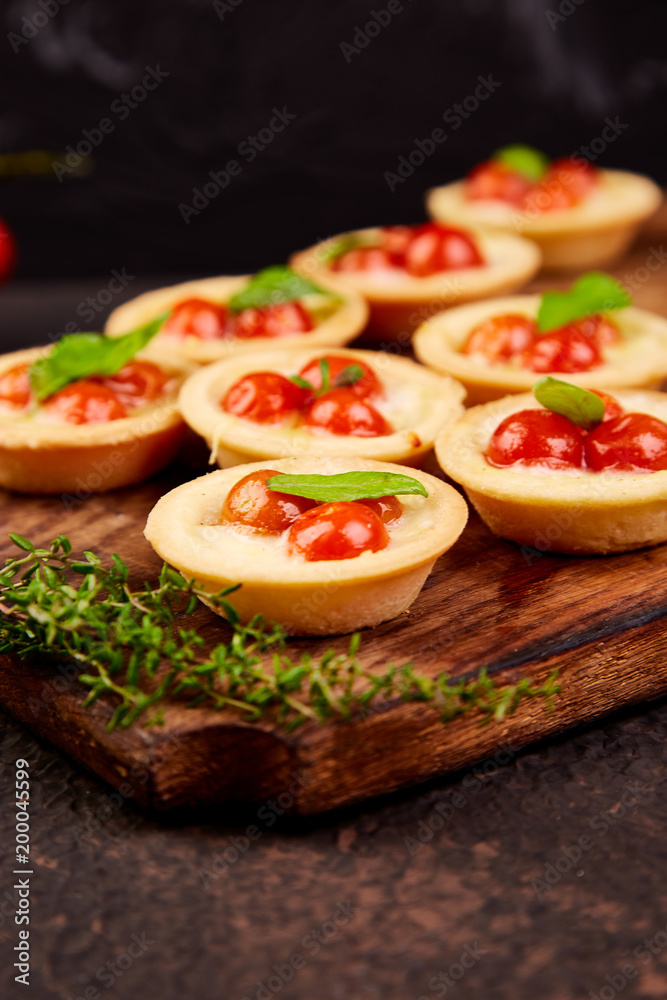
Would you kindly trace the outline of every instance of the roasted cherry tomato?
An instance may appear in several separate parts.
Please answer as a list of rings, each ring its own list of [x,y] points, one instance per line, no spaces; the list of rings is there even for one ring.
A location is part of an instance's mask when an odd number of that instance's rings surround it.
[[[101,423],[123,418],[127,416],[125,407],[111,389],[97,381],[83,379],[67,386],[56,393],[45,402],[45,408],[51,415],[64,422],[75,424]]]
[[[465,194],[467,198],[475,200],[482,199],[500,200],[515,205],[522,205],[531,187],[531,182],[520,173],[516,172],[499,162],[490,160],[474,168],[468,175],[465,182]]]
[[[338,377],[343,371],[351,366],[359,367],[363,373],[361,378],[356,382],[348,387],[355,395],[361,398],[379,397],[383,395],[383,387],[378,377],[368,364],[353,357],[347,357],[336,355],[324,355],[320,358],[315,358],[302,368],[298,375],[303,379],[311,384],[315,390],[320,390],[322,386],[322,374],[320,364],[321,359],[326,361],[329,367],[330,385],[334,385]]]
[[[403,508],[401,503],[396,496],[390,495],[385,497],[362,500],[358,502],[367,506],[374,511],[381,521],[386,524],[394,522],[400,518],[403,512]]]
[[[541,373],[555,372],[570,373],[587,371],[602,364],[603,359],[595,340],[579,331],[575,326],[571,325],[547,333],[536,338],[532,345],[527,348],[521,358],[523,366],[530,370]]]
[[[237,416],[262,423],[280,423],[293,416],[304,406],[307,400],[307,392],[283,376],[274,372],[255,372],[242,377],[229,389],[222,402],[222,409]]]
[[[397,255],[382,247],[360,247],[348,251],[335,259],[331,265],[333,271],[364,271],[383,270],[402,266],[402,255]]]
[[[222,521],[243,525],[264,533],[281,533],[301,514],[317,505],[316,501],[275,491],[266,486],[266,480],[281,474],[275,470],[262,470],[248,474],[238,481],[232,488],[225,499],[222,510]]]
[[[258,337],[278,338],[308,332],[314,328],[313,320],[304,307],[297,300],[260,308],[249,308],[242,311],[233,317],[232,324],[233,335],[243,339]]]
[[[627,413],[619,417],[605,421],[587,435],[585,441],[585,456],[588,467],[595,471],[640,472],[653,472],[667,469],[667,424],[663,421],[647,414],[635,413]]]
[[[27,365],[18,365],[0,374],[0,402],[19,408],[25,408],[30,402],[32,397]]]
[[[389,535],[382,521],[367,505],[357,502],[335,502],[324,504],[303,514],[294,521],[287,532],[289,554],[299,554],[308,561],[339,560],[354,558],[366,551],[377,551],[386,547],[389,541]]]
[[[512,314],[507,314],[491,318],[481,323],[471,331],[461,350],[465,354],[481,353],[492,363],[508,361],[520,354],[532,345],[537,335],[537,330],[535,321],[525,316]]]
[[[202,299],[192,298],[179,303],[174,307],[170,316],[163,325],[161,329],[162,333],[178,336],[194,336],[203,340],[213,340],[222,338],[228,335],[228,313],[225,307]]]
[[[361,437],[373,437],[393,434],[393,429],[378,410],[365,399],[360,399],[351,388],[340,388],[324,393],[314,401],[306,412],[304,419],[304,425],[312,429],[319,429],[335,435],[347,435]]]
[[[163,392],[169,380],[169,376],[156,365],[151,362],[143,361],[131,361],[118,372],[111,376],[107,376],[102,379],[103,384],[111,389],[124,406],[130,408],[142,406],[157,399]]]
[[[428,223],[415,229],[413,237],[404,251],[404,267],[411,275],[421,277],[428,276],[442,271],[482,266],[484,262],[475,244],[468,234],[462,231],[441,226],[435,223]]]
[[[495,466],[524,465],[541,465],[554,469],[582,466],[584,454],[583,435],[580,429],[564,416],[545,410],[530,409],[513,414],[504,419],[493,434],[486,453],[487,460]]]

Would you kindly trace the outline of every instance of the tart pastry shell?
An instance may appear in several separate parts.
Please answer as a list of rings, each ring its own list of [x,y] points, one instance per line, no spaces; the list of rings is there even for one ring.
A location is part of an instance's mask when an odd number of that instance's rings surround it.
[[[466,403],[470,406],[498,399],[508,394],[527,392],[540,377],[549,374],[584,387],[613,390],[619,387],[634,388],[656,388],[667,374],[667,320],[657,314],[633,307],[611,312],[610,317],[623,334],[623,343],[605,350],[606,360],[604,364],[585,372],[569,373],[539,373],[505,363],[489,364],[474,356],[461,353],[460,349],[473,329],[488,319],[507,314],[516,314],[536,318],[541,299],[540,295],[519,295],[465,305],[435,316],[416,331],[413,342],[415,352],[420,361],[433,370],[452,376],[464,385],[467,393]]]
[[[426,208],[432,219],[457,225],[478,227],[494,232],[516,233],[535,241],[541,249],[544,268],[559,271],[584,270],[609,266],[621,258],[634,238],[641,224],[656,212],[662,200],[660,188],[647,177],[626,171],[602,170],[598,187],[584,202],[571,208],[541,212],[520,211],[517,207],[495,200],[472,200],[465,197],[465,182],[461,181],[432,189],[426,194]]]
[[[304,428],[259,423],[227,413],[221,407],[220,402],[234,383],[251,372],[276,371],[288,377],[296,374],[313,359],[322,356],[322,351],[291,349],[266,353],[261,359],[251,356],[218,362],[195,373],[183,386],[179,399],[182,414],[191,428],[206,440],[218,465],[224,467],[252,461],[301,455],[320,456],[357,456],[413,466],[421,464],[439,432],[463,412],[464,389],[455,380],[429,371],[411,361],[380,352],[340,349],[335,352],[337,356],[349,358],[349,365],[361,360],[373,368],[386,387],[388,401],[394,393],[401,402],[396,408],[397,418],[390,408],[383,411],[396,430],[393,434],[376,437],[359,437],[310,432]],[[383,404],[372,399],[373,404],[381,408]]]
[[[258,612],[268,620],[280,622],[292,635],[342,634],[386,621],[405,611],[416,598],[436,559],[454,544],[467,521],[467,506],[456,490],[419,470],[412,474],[427,488],[429,496],[400,497],[405,513],[399,521],[388,527],[391,539],[386,550],[366,552],[353,559],[310,562],[286,553],[286,545],[260,534],[249,539],[247,530],[219,524],[221,507],[229,490],[241,477],[267,466],[262,462],[232,469],[219,470],[180,486],[160,499],[148,518],[144,535],[160,556],[181,572],[186,579],[194,579],[211,593],[240,582],[242,586],[227,598],[246,623]],[[332,458],[315,460],[301,457],[271,462],[277,471],[293,474],[332,474],[356,470],[403,472],[401,466],[358,459]],[[249,555],[256,544],[256,555]]]
[[[181,337],[157,335],[141,353],[140,357],[157,359],[171,357],[202,365],[244,354],[261,353],[275,348],[295,346],[334,347],[346,344],[357,336],[365,327],[368,316],[368,308],[362,296],[328,275],[318,275],[318,282],[324,290],[340,297],[338,307],[311,331],[278,338],[257,337],[245,338],[232,337],[206,340],[193,336]],[[148,322],[189,298],[199,298],[224,306],[233,295],[241,291],[248,283],[250,275],[229,277],[225,276],[196,280],[147,292],[121,305],[110,314],[105,329],[108,335],[121,335]]]
[[[380,342],[408,344],[413,329],[436,313],[461,303],[480,299],[519,289],[535,275],[541,266],[541,253],[535,244],[516,235],[475,232],[473,234],[486,263],[483,267],[452,270],[421,278],[393,269],[375,271],[335,272],[336,279],[363,295],[369,304],[370,315],[365,335]],[[289,260],[293,269],[315,281],[327,280],[332,271],[321,262],[330,246],[341,237],[334,238],[297,253]],[[377,228],[358,231],[361,236],[374,236],[380,232]]]
[[[604,554],[628,551],[667,542],[667,470],[651,473],[593,473],[582,470],[571,473],[521,468],[497,468],[488,463],[483,454],[496,427],[506,417],[521,410],[542,408],[530,393],[503,399],[470,409],[457,423],[443,433],[436,442],[436,453],[440,466],[454,480],[463,486],[470,501],[489,528],[501,537],[542,552],[573,554]],[[667,421],[667,397],[661,393],[645,391],[621,391],[613,394],[627,411],[647,413]]]
[[[93,492],[103,492],[137,483],[157,472],[173,459],[187,429],[177,407],[175,392],[144,409],[136,415],[103,423],[77,425],[28,419],[0,418],[0,486],[18,492],[44,494],[72,494],[83,499]],[[20,364],[31,364],[46,353],[47,349],[35,348],[4,355],[0,359],[0,373]],[[173,362],[161,365],[167,373],[181,379],[192,371],[192,367]]]

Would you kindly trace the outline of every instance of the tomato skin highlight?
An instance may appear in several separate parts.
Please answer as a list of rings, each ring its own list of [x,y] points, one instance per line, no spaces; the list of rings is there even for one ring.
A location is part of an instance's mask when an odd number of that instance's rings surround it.
[[[260,308],[250,308],[240,311],[231,321],[231,334],[242,339],[248,339],[258,337],[278,338],[308,332],[314,328],[312,317],[298,301],[290,301]]]
[[[350,388],[340,388],[328,391],[317,398],[308,409],[304,417],[304,426],[316,431],[324,431],[330,434],[360,437],[375,437],[393,434],[393,428],[372,404],[356,395]]]
[[[531,188],[531,182],[520,173],[515,171],[496,161],[490,160],[475,167],[466,177],[464,189],[466,198],[473,200],[499,200],[519,206],[523,204],[526,197]]]
[[[527,348],[521,357],[523,367],[539,373],[557,372],[562,373],[584,372],[603,364],[603,358],[595,341],[572,325],[560,328],[537,337],[533,344]]]
[[[48,399],[44,405],[45,410],[61,421],[78,425],[102,423],[127,417],[127,410],[111,389],[95,380],[82,379],[63,388]]]
[[[379,551],[388,545],[389,535],[380,518],[365,503],[340,501],[325,504],[303,514],[293,522],[287,532],[288,554],[301,556],[307,561],[340,560],[354,558],[366,551]]]
[[[585,454],[588,467],[597,472],[607,471],[626,472],[653,472],[667,470],[667,423],[651,415],[631,412],[604,422],[588,434],[585,441]]]
[[[18,365],[4,372],[0,377],[0,402],[16,408],[25,408],[31,402],[32,394],[28,372],[29,365]]]
[[[446,270],[452,270],[482,266],[484,262],[475,244],[468,234],[460,230],[441,226],[435,223],[429,223],[417,228],[404,253],[404,267],[412,276],[425,277]]]
[[[285,530],[303,513],[318,505],[316,501],[271,490],[265,483],[269,479],[282,473],[267,469],[248,474],[237,482],[229,492],[223,504],[221,516],[221,522],[244,525],[262,533],[278,534]]]
[[[221,403],[222,409],[231,414],[260,423],[278,424],[296,415],[307,402],[307,392],[277,372],[256,372],[244,376],[231,386]]]
[[[162,327],[160,332],[168,335],[181,337],[192,336],[202,340],[214,340],[223,338],[228,335],[228,327],[229,315],[226,307],[198,298],[193,298],[182,301],[174,306],[171,314]]]
[[[143,361],[131,361],[113,375],[104,377],[101,382],[112,391],[123,405],[128,408],[135,408],[153,401],[163,394],[165,387],[169,381],[169,376],[156,365],[151,362]]]
[[[357,501],[370,508],[384,524],[389,524],[393,523],[401,517],[403,512],[403,506],[396,496],[392,495],[382,497]]]
[[[299,373],[299,377],[309,382],[318,392],[322,386],[322,375],[319,361],[323,360],[327,362],[329,368],[330,384],[333,384],[342,371],[353,365],[361,368],[363,373],[362,377],[352,385],[347,387],[359,398],[366,398],[379,397],[384,395],[382,383],[374,371],[368,364],[353,357],[347,357],[336,355],[324,355],[320,358],[315,358],[304,366]]]
[[[510,415],[501,422],[492,436],[485,455],[490,464],[501,467],[519,464],[526,466],[541,465],[554,470],[583,467],[584,453],[583,435],[580,429],[564,416],[545,410],[529,409]]]
[[[485,320],[472,330],[461,348],[461,352],[465,354],[482,353],[492,364],[511,360],[533,345],[537,337],[536,322],[531,318],[516,314],[505,314]]]

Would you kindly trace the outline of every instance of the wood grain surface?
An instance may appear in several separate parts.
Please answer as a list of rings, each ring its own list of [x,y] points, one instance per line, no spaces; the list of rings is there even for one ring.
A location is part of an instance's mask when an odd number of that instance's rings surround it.
[[[28,663],[2,657],[0,700],[12,713],[121,791],[126,784],[146,808],[164,809],[191,804],[262,802],[282,795],[287,810],[311,814],[393,790],[492,756],[500,747],[518,747],[625,705],[655,697],[667,690],[667,545],[618,556],[578,558],[526,550],[495,538],[474,514],[460,541],[440,559],[413,607],[398,619],[362,633],[361,659],[371,668],[413,659],[423,672],[471,675],[485,665],[496,681],[514,683],[526,675],[539,684],[557,666],[562,689],[550,713],[542,699],[525,700],[512,717],[481,727],[478,714],[462,717],[443,725],[434,711],[423,704],[386,703],[363,720],[347,723],[307,724],[289,736],[270,722],[246,724],[235,714],[173,704],[165,710],[165,726],[105,732],[111,706],[100,703],[83,711],[84,690],[62,669],[47,663]],[[160,563],[141,533],[148,513],[161,494],[200,470],[180,465],[141,487],[92,496],[74,506],[58,497],[22,497],[0,493],[3,535],[14,530],[43,545],[60,532],[69,536],[76,551],[90,547],[104,557],[116,551],[130,565],[133,583],[155,578]],[[667,315],[667,299],[660,272],[664,218],[647,229],[633,253],[614,273],[635,283],[634,303]],[[208,642],[221,641],[226,633],[220,619],[202,606],[195,613],[196,627]],[[319,640],[292,640],[293,653],[347,648],[347,637]],[[568,285],[568,278],[536,281],[530,290]],[[12,547],[3,540],[0,552],[3,560]]]

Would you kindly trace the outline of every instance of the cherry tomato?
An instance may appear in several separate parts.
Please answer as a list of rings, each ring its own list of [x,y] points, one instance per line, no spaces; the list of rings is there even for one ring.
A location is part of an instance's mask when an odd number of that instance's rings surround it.
[[[441,226],[435,223],[428,223],[415,229],[414,236],[404,251],[404,267],[411,275],[421,277],[428,276],[442,271],[482,266],[484,262],[475,244],[468,234],[462,231]]]
[[[111,389],[97,381],[82,379],[63,388],[46,401],[45,407],[49,413],[64,422],[75,424],[101,423],[123,418],[127,416],[126,409]]]
[[[272,338],[290,336],[295,334],[308,332],[314,328],[313,320],[304,307],[297,300],[265,307],[244,309],[233,318],[232,330],[234,336],[244,339],[255,337],[268,337]]]
[[[531,346],[536,339],[537,333],[535,321],[527,317],[513,314],[508,314],[491,318],[481,323],[471,331],[461,350],[465,354],[481,353],[492,363],[510,360]]]
[[[647,414],[635,413],[628,413],[604,422],[588,434],[585,441],[585,455],[587,464],[593,471],[644,472],[653,472],[667,469],[667,424],[663,421]]]
[[[587,371],[602,364],[603,360],[595,341],[582,333],[575,326],[566,326],[537,337],[533,344],[524,351],[521,360],[523,367],[539,373],[558,372],[569,373]]]
[[[490,160],[474,168],[468,175],[465,182],[465,194],[468,199],[489,199],[505,201],[511,204],[522,205],[527,194],[531,188],[531,182],[520,173],[516,172],[499,162]]]
[[[403,255],[414,234],[415,227],[407,225],[391,226],[383,227],[381,231],[383,241],[382,248],[390,254]]]
[[[401,256],[392,253],[381,247],[360,247],[348,251],[335,259],[331,265],[333,271],[364,271],[383,270],[402,266]]]
[[[624,412],[624,410],[620,403],[613,397],[605,392],[594,389],[587,390],[599,396],[603,401],[605,406],[605,410],[603,418],[603,422],[620,417]]]
[[[265,533],[281,533],[301,514],[317,505],[316,501],[275,491],[266,486],[266,480],[281,473],[275,470],[261,470],[247,475],[235,484],[227,495],[222,508],[222,521],[244,525]]]
[[[13,407],[24,408],[30,403],[32,397],[27,365],[18,365],[0,374],[0,402],[5,403]]]
[[[396,496],[391,495],[383,497],[358,501],[360,503],[367,506],[374,511],[381,521],[386,524],[392,523],[399,519],[403,512],[403,506]]]
[[[363,398],[383,396],[383,386],[375,372],[368,364],[355,358],[335,355],[323,355],[322,358],[316,358],[306,364],[298,374],[301,378],[307,381],[318,391],[322,386],[322,376],[319,362],[324,359],[329,365],[330,383],[332,386],[342,371],[353,365],[361,368],[363,374],[361,378],[348,388],[357,396]]]
[[[584,454],[582,431],[564,416],[545,410],[530,409],[513,414],[504,419],[493,434],[486,453],[487,460],[494,466],[525,465],[541,465],[554,469],[582,467]]]
[[[539,183],[527,195],[526,204],[538,208],[541,212],[568,208],[578,205],[590,194],[597,182],[599,172],[589,162],[563,158],[553,162]]]
[[[293,416],[304,406],[308,398],[306,391],[296,385],[280,374],[273,372],[255,372],[242,377],[228,390],[221,405],[226,412],[261,423],[280,423]]]
[[[592,339],[599,350],[617,343],[623,339],[620,330],[612,321],[602,314],[592,314],[574,321],[562,329],[574,330]]]
[[[145,361],[131,361],[113,375],[104,377],[102,383],[114,392],[123,405],[129,408],[142,406],[158,398],[163,392],[169,380],[169,376],[153,363]]]
[[[16,245],[11,231],[5,222],[0,219],[0,282],[5,281],[13,272],[16,261]]]
[[[366,551],[378,551],[386,547],[389,541],[389,535],[384,525],[376,514],[364,503],[340,501],[324,504],[303,514],[294,521],[287,532],[288,550],[290,554],[299,554],[308,561],[339,560],[354,558]]]
[[[160,329],[162,333],[177,336],[194,336],[203,340],[213,340],[222,338],[228,335],[228,313],[225,307],[202,299],[192,298],[175,305],[170,316]]]
[[[377,409],[364,399],[360,399],[351,388],[340,388],[324,393],[314,401],[306,412],[304,419],[304,425],[312,429],[322,430],[335,435],[347,435],[361,437],[373,437],[393,434],[393,429]]]

